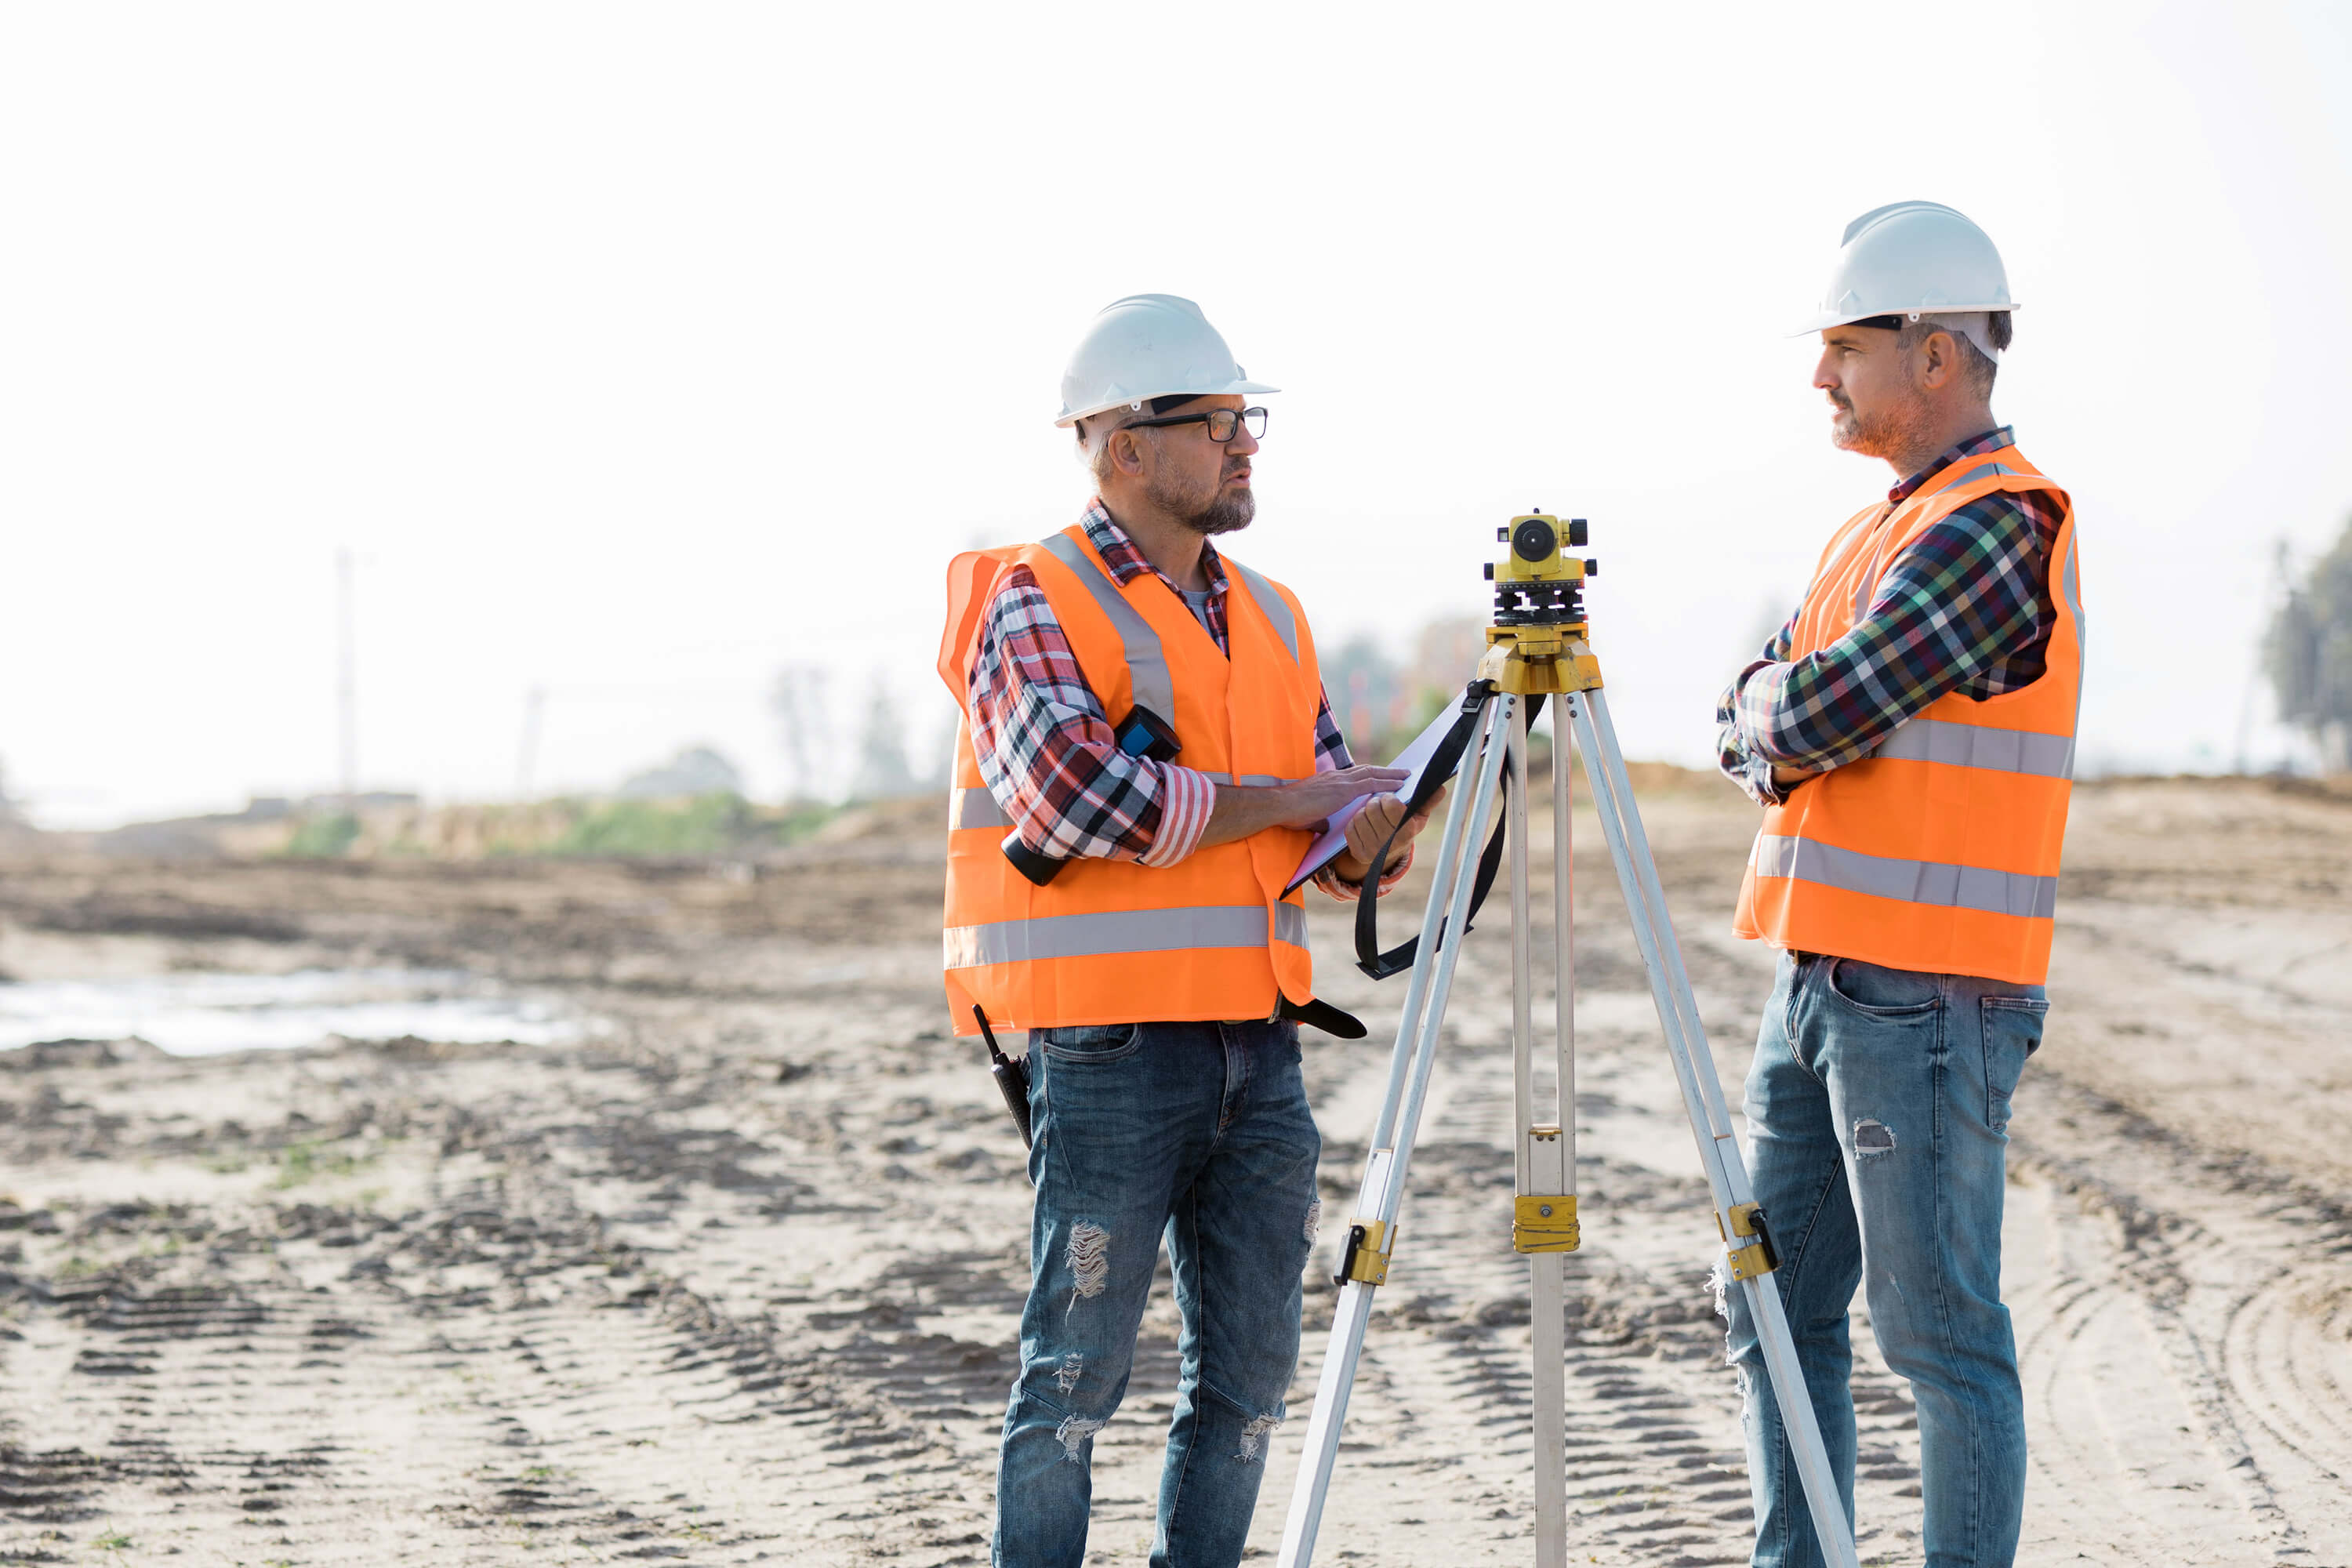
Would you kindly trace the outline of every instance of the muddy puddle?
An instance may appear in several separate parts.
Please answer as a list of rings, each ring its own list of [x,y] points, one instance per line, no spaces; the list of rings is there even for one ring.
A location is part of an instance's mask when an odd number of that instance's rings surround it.
[[[181,973],[119,978],[34,981],[0,984],[0,1051],[51,1041],[141,1039],[173,1056],[203,1057],[251,1049],[297,1049],[337,1043],[417,1038],[449,1044],[545,1046],[574,1043],[594,1033],[595,1023],[543,1000],[514,994],[490,981],[457,970],[312,969],[281,974]]]

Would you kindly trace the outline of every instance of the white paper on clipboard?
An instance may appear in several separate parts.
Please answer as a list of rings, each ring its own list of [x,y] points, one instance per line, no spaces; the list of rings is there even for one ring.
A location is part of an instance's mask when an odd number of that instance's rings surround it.
[[[1458,703],[1449,703],[1387,766],[1410,770],[1411,777],[1391,792],[1408,800],[1420,786],[1425,766],[1460,715]],[[1301,885],[1344,848],[1346,827],[1375,795],[1369,795],[1354,799],[1327,819],[1327,827],[1313,842],[1286,888],[1286,894]]]

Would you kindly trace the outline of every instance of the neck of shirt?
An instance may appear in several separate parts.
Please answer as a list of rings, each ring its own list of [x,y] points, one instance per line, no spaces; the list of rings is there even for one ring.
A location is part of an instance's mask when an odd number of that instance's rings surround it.
[[[1214,595],[1214,589],[1204,589],[1197,591],[1180,589],[1179,594],[1197,620],[1213,636],[1214,626],[1211,620],[1210,604]]]
[[[1925,468],[1908,477],[1887,493],[1889,500],[1898,505],[1916,492],[1930,479],[1967,457],[2001,449],[2013,445],[2013,426],[2000,426],[1989,430],[1948,450]]]

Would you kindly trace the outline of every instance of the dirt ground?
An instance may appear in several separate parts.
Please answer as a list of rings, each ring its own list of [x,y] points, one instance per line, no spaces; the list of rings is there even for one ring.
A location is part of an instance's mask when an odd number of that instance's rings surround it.
[[[993,1460],[1024,1273],[1027,1197],[1019,1149],[974,1046],[947,1037],[936,974],[940,846],[927,826],[738,865],[26,861],[0,868],[0,969],[14,980],[385,966],[469,969],[601,1022],[584,1044],[535,1047],[397,1042],[178,1059],[135,1042],[32,1047],[0,1064],[0,1562],[224,1563],[984,1563]],[[2096,784],[2076,795],[2046,1039],[2017,1097],[2005,1267],[2023,1356],[2032,1451],[2025,1563],[2352,1563],[2352,805],[2249,782]],[[1571,1561],[1612,1564],[1743,1563],[1748,1512],[1733,1386],[1704,1279],[1713,1238],[1694,1156],[1601,844],[1588,819],[1578,842],[1583,1249],[1570,1261]],[[1373,1325],[1321,1555],[1360,1568],[1530,1560],[1526,1273],[1509,1248],[1507,940],[1493,918],[1467,949],[1394,1268]],[[1770,965],[1725,930],[1752,813],[1728,788],[1685,783],[1643,802],[1724,1077],[1737,1096]],[[1355,974],[1339,905],[1314,913],[1328,994],[1373,1023],[1371,1040],[1309,1045],[1328,1205],[1351,1200],[1402,990]],[[1160,1291],[1123,1412],[1097,1441],[1095,1562],[1141,1563],[1174,1375],[1173,1312]],[[1858,1334],[1864,1560],[1917,1561],[1916,1430],[1910,1398]],[[1274,1442],[1252,1551],[1273,1555],[1333,1300],[1318,1258],[1290,1427]]]

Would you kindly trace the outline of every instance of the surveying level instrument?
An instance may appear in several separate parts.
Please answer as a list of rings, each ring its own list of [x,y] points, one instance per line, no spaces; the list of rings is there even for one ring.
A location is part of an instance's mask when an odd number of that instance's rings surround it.
[[[1581,586],[1595,566],[1561,552],[1586,542],[1583,520],[1562,521],[1536,510],[1497,531],[1510,552],[1486,571],[1496,588],[1486,650],[1463,700],[1464,729],[1475,728],[1436,855],[1386,1086],[1340,1263],[1338,1303],[1278,1560],[1279,1568],[1307,1568],[1311,1560],[1374,1297],[1397,1256],[1398,1225],[1407,1174],[1461,945],[1480,893],[1480,857],[1468,849],[1502,794],[1511,881],[1515,1161],[1511,1244],[1530,1264],[1537,1565],[1561,1568],[1566,1560],[1564,1254],[1578,1247],[1569,733],[1582,759],[1706,1178],[1723,1247],[1719,1268],[1745,1294],[1820,1541],[1833,1568],[1858,1568],[1853,1536],[1802,1378],[1777,1285],[1768,1278],[1777,1264],[1764,1212],[1756,1205],[1614,732],[1585,619]],[[1527,742],[1528,723],[1547,696],[1558,700],[1552,773],[1555,1005],[1547,1082],[1538,1085],[1531,1013]],[[1360,952],[1375,949],[1360,917]]]

